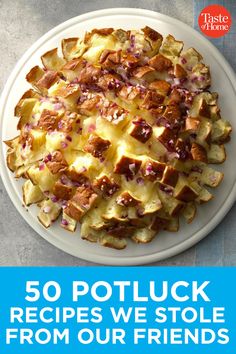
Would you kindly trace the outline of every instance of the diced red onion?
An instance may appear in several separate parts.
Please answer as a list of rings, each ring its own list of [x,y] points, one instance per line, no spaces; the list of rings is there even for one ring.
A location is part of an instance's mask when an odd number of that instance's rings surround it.
[[[89,133],[94,131],[96,129],[96,125],[94,124],[90,124],[88,128],[88,131]]]
[[[173,189],[170,187],[160,184],[159,186],[160,190],[161,190],[171,195],[173,194]]]
[[[62,107],[63,109],[63,104],[60,102],[56,102],[58,103],[54,104],[54,110],[57,111],[61,109]]]
[[[181,63],[184,64],[188,63],[187,62],[187,61],[183,56],[181,59]]]
[[[204,171],[199,167],[197,166],[193,166],[191,169],[192,172],[196,172],[201,173]]]
[[[66,140],[68,140],[70,142],[72,142],[72,137],[68,135],[66,136]]]
[[[136,181],[139,185],[143,185],[144,183],[144,179],[142,177],[138,177],[136,180]]]
[[[41,171],[45,168],[45,164],[44,163],[40,163],[42,164],[39,164],[39,170]]]
[[[58,199],[57,197],[53,195],[51,198],[51,201],[55,203],[59,200]]]
[[[64,149],[68,147],[68,144],[66,142],[62,141],[61,143],[61,147]]]
[[[67,226],[68,226],[69,223],[68,222],[66,219],[62,219],[61,222],[62,225]]]
[[[46,214],[50,213],[51,209],[51,207],[49,206],[47,206],[43,208],[43,212]]]

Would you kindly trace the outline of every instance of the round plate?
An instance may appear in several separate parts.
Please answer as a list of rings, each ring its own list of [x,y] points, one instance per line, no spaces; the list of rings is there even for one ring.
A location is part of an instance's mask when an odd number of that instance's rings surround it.
[[[167,258],[183,251],[192,246],[208,234],[223,218],[235,201],[236,191],[236,175],[235,162],[236,140],[235,134],[236,130],[235,109],[234,104],[236,97],[235,90],[236,82],[233,70],[218,50],[207,40],[194,30],[178,20],[151,11],[140,9],[123,8],[97,11],[73,18],[56,27],[38,40],[25,54],[17,64],[10,77],[3,92],[0,104],[1,130],[1,141],[9,139],[16,135],[16,119],[14,119],[14,108],[21,96],[29,87],[25,80],[26,73],[34,66],[40,63],[40,56],[50,49],[60,46],[60,42],[63,38],[83,36],[84,32],[94,28],[107,27],[112,27],[128,29],[142,28],[147,25],[155,29],[164,35],[171,34],[177,39],[185,42],[185,48],[192,46],[204,56],[204,62],[210,65],[212,76],[212,90],[218,92],[220,96],[219,102],[223,117],[231,121],[233,128],[232,141],[226,145],[228,158],[222,166],[217,166],[219,170],[224,171],[225,177],[220,187],[213,191],[215,198],[209,204],[200,206],[195,220],[189,225],[181,223],[179,232],[175,233],[164,232],[157,236],[150,244],[138,245],[130,242],[125,250],[119,251],[107,248],[81,240],[78,229],[74,234],[64,231],[56,222],[50,229],[45,229],[37,220],[37,207],[32,205],[27,212],[22,206],[22,194],[21,189],[22,181],[16,181],[11,172],[7,169],[5,161],[6,155],[6,146],[2,143],[0,159],[2,178],[9,195],[15,206],[32,228],[48,241],[66,252],[83,259],[104,264],[117,265],[133,265],[149,263]]]

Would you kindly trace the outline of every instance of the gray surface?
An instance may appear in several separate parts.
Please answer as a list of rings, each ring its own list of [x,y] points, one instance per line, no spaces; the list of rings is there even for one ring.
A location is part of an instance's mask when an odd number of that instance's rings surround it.
[[[155,10],[179,19],[192,26],[193,20],[192,0],[181,0],[175,1],[147,0],[143,1],[133,0],[126,1],[104,0],[83,0],[64,1],[60,0],[34,1],[20,0],[16,1],[0,0],[0,46],[1,50],[0,73],[0,90],[1,90],[16,62],[28,48],[43,34],[58,24],[72,17],[86,12],[109,7],[137,7]],[[52,246],[34,232],[22,218],[10,201],[1,181],[0,182],[0,265],[81,265],[95,265],[92,263],[83,261],[68,255]],[[181,254],[166,261],[157,263],[157,265],[236,265],[236,240],[235,236],[236,222],[234,217],[236,205],[214,232],[196,246]]]

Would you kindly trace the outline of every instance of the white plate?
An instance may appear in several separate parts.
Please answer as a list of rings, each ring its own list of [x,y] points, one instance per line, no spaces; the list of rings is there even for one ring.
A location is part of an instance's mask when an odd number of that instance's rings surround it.
[[[25,54],[17,64],[10,77],[3,92],[0,104],[1,130],[1,141],[11,138],[16,135],[16,123],[13,112],[15,106],[21,96],[29,87],[24,78],[27,72],[40,61],[40,56],[48,50],[60,46],[60,40],[69,37],[82,36],[86,30],[104,27],[116,27],[128,29],[135,28],[141,28],[147,25],[154,28],[164,35],[171,33],[178,39],[184,41],[186,47],[194,46],[204,57],[204,62],[210,65],[213,81],[212,89],[220,93],[220,105],[223,117],[230,120],[233,126],[233,132],[231,142],[226,146],[228,156],[227,160],[219,169],[225,172],[225,178],[220,187],[213,191],[216,197],[209,204],[198,207],[198,215],[191,225],[182,224],[178,233],[170,233],[164,232],[147,245],[138,245],[130,243],[125,250],[119,251],[106,248],[81,240],[79,233],[71,234],[63,230],[56,224],[47,230],[40,225],[37,220],[37,207],[31,207],[28,212],[22,206],[21,182],[15,180],[5,164],[6,148],[2,143],[1,156],[1,170],[2,178],[9,195],[15,206],[24,218],[32,227],[37,232],[48,241],[64,251],[80,258],[104,264],[117,265],[134,265],[148,263],[164,259],[177,254],[192,246],[208,234],[223,218],[235,201],[236,191],[236,174],[235,161],[236,143],[235,94],[236,82],[233,70],[218,50],[207,40],[194,30],[178,20],[148,10],[124,8],[122,9],[110,9],[92,12],[69,20],[50,31],[38,40]]]

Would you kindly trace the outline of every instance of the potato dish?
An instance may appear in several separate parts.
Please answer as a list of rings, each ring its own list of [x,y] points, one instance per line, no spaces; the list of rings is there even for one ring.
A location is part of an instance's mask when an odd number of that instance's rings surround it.
[[[194,219],[198,204],[209,202],[213,198],[212,189],[218,186],[224,175],[212,168],[210,164],[222,164],[226,158],[224,144],[230,139],[231,125],[221,115],[217,102],[218,94],[210,91],[211,80],[209,67],[203,63],[203,57],[193,48],[184,49],[184,43],[169,35],[165,38],[154,29],[146,27],[140,30],[128,30],[108,28],[96,29],[86,33],[83,38],[69,38],[62,40],[61,50],[53,49],[41,56],[42,66],[34,66],[26,76],[31,87],[20,99],[15,109],[15,115],[18,119],[18,136],[8,141],[7,165],[17,178],[24,178],[23,199],[25,205],[37,204],[39,208],[38,219],[46,228],[59,218],[61,227],[75,233],[77,224],[81,224],[80,233],[83,239],[117,249],[126,248],[128,238],[137,243],[147,243],[164,230],[178,232],[180,218],[184,218],[189,223]]]

